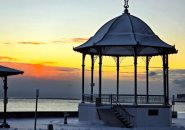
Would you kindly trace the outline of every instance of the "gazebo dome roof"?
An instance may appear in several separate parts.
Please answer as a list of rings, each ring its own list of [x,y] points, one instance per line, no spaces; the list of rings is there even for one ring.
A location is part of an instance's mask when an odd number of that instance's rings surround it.
[[[95,55],[99,54],[99,49],[102,48],[102,55],[117,56],[131,56],[135,55],[134,50],[137,50],[137,55],[140,56],[152,56],[157,55],[177,53],[177,51],[174,46],[172,46],[166,43],[159,38],[151,29],[147,24],[140,19],[126,12],[121,15],[111,20],[102,26],[96,33],[96,34],[83,44],[79,46],[74,48],[74,50],[82,53],[91,54],[95,54]]]

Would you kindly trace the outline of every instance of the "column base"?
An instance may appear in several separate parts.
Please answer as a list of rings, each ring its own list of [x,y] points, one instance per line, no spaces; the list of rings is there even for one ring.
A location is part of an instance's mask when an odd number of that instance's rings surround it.
[[[4,124],[4,123],[0,125],[0,128],[10,128],[10,125],[6,124]]]

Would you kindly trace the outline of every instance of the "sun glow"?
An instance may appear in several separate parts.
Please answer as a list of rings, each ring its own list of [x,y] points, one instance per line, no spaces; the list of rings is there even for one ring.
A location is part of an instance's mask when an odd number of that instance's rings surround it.
[[[81,54],[73,51],[73,48],[83,43],[96,33],[96,31],[106,22],[122,13],[123,10],[120,2],[105,1],[109,3],[103,10],[102,7],[103,2],[97,1],[97,0],[92,3],[97,4],[97,8],[91,8],[88,3],[83,3],[89,7],[87,7],[77,2],[72,1],[70,2],[58,1],[58,4],[47,1],[44,6],[39,0],[37,4],[35,2],[29,1],[29,5],[25,2],[20,3],[17,1],[12,4],[4,0],[1,5],[0,18],[1,18],[0,25],[1,26],[0,33],[1,36],[0,41],[1,53],[0,58],[1,62],[9,62],[8,66],[15,63],[26,64],[32,64],[32,67],[26,67],[26,71],[30,72],[30,75],[37,77],[41,77],[47,74],[51,76],[56,76],[59,72],[46,69],[44,66],[54,67],[65,67],[81,69]],[[146,7],[149,12],[143,10],[136,5],[140,5],[140,2],[131,2],[132,7],[129,11],[142,19],[148,24],[161,39],[171,44],[175,44],[179,52],[177,55],[170,55],[170,69],[185,69],[185,60],[181,60],[185,58],[184,35],[184,18],[178,20],[184,9],[183,4],[179,4],[177,5],[169,2],[169,9],[165,5],[166,12],[157,12],[150,9],[153,5],[146,1],[149,5]],[[110,77],[107,75],[116,73],[116,65],[113,59],[109,57],[103,57],[103,71],[106,72],[105,76]],[[120,66],[122,66],[119,73],[133,72],[133,58],[124,58]],[[162,67],[161,57],[155,57],[151,59],[150,66],[151,71],[155,67]],[[139,70],[141,73],[145,72],[145,63],[142,58],[139,58]],[[91,61],[89,55],[86,58],[86,69],[90,70]],[[95,64],[95,70],[98,71],[98,57]],[[177,9],[182,11],[175,10],[171,10],[172,5]],[[148,16],[155,13],[152,18]],[[73,9],[71,6],[75,7],[75,14]],[[90,8],[92,10],[87,12]],[[171,13],[174,15],[167,15]],[[119,8],[113,8],[115,7],[121,7]],[[96,3],[101,3],[100,5]],[[163,8],[158,8],[162,10]]]

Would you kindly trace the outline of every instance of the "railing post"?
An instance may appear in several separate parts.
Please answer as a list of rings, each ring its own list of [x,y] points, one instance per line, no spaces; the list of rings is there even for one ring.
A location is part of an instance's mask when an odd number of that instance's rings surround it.
[[[175,95],[173,95],[172,100],[172,111],[174,112],[175,99]]]
[[[112,93],[110,96],[110,100],[111,106],[112,108]]]
[[[38,103],[39,93],[39,89],[37,89],[36,92],[36,98],[35,111],[35,119],[34,126],[34,130],[36,130],[37,122],[37,111]]]

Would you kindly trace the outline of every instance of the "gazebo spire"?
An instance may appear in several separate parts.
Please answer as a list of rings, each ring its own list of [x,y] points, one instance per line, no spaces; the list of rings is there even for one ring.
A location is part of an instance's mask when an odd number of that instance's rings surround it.
[[[128,13],[129,3],[128,5],[129,0],[123,0],[125,1],[124,5],[125,11],[124,9],[124,13]]]

